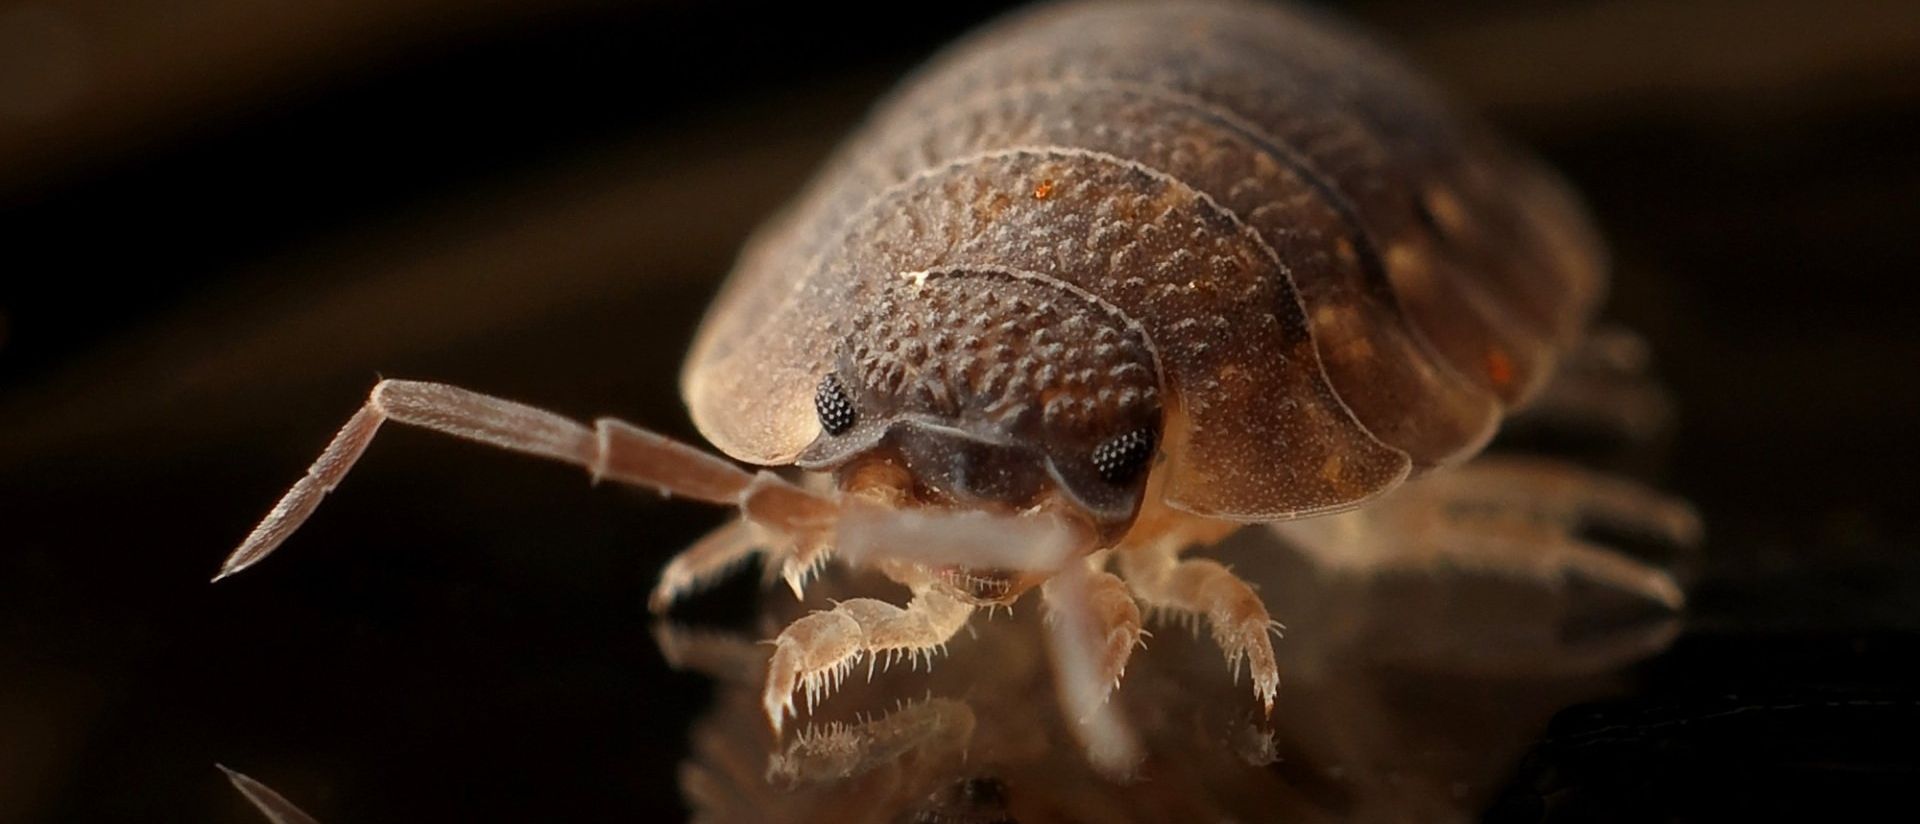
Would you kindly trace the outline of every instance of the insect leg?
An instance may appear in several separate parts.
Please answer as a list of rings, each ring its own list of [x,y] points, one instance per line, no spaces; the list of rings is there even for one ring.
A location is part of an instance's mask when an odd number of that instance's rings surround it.
[[[893,711],[872,719],[801,730],[782,752],[771,755],[765,775],[768,781],[792,790],[803,783],[837,782],[899,761],[910,755],[916,755],[922,769],[953,768],[963,759],[977,723],[974,711],[966,703],[946,698],[928,698],[907,703]]]
[[[1679,610],[1685,596],[1669,571],[1603,543],[1603,536],[1647,539],[1682,556],[1693,551],[1702,536],[1697,516],[1683,503],[1620,478],[1585,471],[1566,464],[1538,459],[1490,458],[1412,483],[1365,509],[1333,516],[1275,525],[1276,530],[1329,567],[1379,570],[1450,567],[1539,582],[1555,589],[1574,579],[1668,610]]]
[[[797,523],[833,506],[764,472],[757,476],[718,456],[616,420],[600,419],[592,428],[550,412],[447,385],[403,380],[383,380],[374,387],[366,403],[346,424],[309,469],[225,561],[216,581],[254,564],[276,549],[312,514],[326,494],[339,484],[385,421],[392,420],[512,450],[578,465],[603,478],[713,503],[739,504],[751,510],[756,503],[769,524]]]
[[[1081,678],[1088,693],[1087,703],[1104,702],[1111,691],[1118,688],[1134,648],[1139,645],[1145,633],[1138,604],[1124,581],[1108,571],[1090,570],[1077,598],[1082,602],[1091,622],[1087,644],[1096,652],[1095,665]],[[1056,577],[1043,586],[1043,591],[1057,593],[1048,597],[1049,607],[1058,611],[1059,594],[1068,583]]]
[[[682,596],[720,577],[761,550],[764,538],[755,535],[749,523],[743,520],[734,520],[714,530],[693,545],[675,555],[664,569],[648,600],[649,609],[656,614],[662,613]]]
[[[1668,395],[1649,371],[1650,354],[1646,342],[1629,330],[1618,327],[1603,327],[1592,331],[1576,350],[1568,355],[1541,392],[1504,424],[1507,431],[1524,436],[1539,434],[1604,439],[1608,442],[1629,445],[1654,442],[1670,429],[1674,412]]]
[[[902,658],[915,663],[924,660],[930,668],[934,654],[964,626],[974,607],[932,587],[921,587],[905,609],[870,597],[841,601],[830,610],[814,612],[792,623],[772,642],[776,648],[769,665],[762,705],[777,735],[787,714],[799,715],[794,703],[795,692],[805,692],[809,710],[829,695],[864,656],[870,674],[876,664],[888,665]]]
[[[667,663],[675,670],[697,672],[725,684],[743,686],[758,683],[767,658],[764,646],[743,633],[689,627],[662,620],[654,625],[652,632],[655,643]]]
[[[1242,660],[1249,666],[1254,693],[1270,714],[1280,680],[1271,638],[1280,629],[1253,588],[1217,561],[1202,558],[1178,559],[1176,542],[1160,542],[1116,553],[1122,574],[1134,592],[1149,608],[1207,618],[1213,636],[1237,676]]]
[[[1544,536],[1567,537],[1594,530],[1647,539],[1680,556],[1693,554],[1702,539],[1703,528],[1694,509],[1677,499],[1618,476],[1581,469],[1573,464],[1539,458],[1493,457],[1474,462],[1450,478],[1436,478],[1444,483],[1432,492],[1452,502],[1449,511],[1457,520],[1471,521],[1475,515],[1512,522],[1515,529],[1530,529]]]
[[[804,598],[805,584],[818,573],[830,556],[826,531],[832,514],[823,512],[810,523],[779,519],[779,514],[760,511],[764,496],[776,490],[787,494],[791,489],[783,481],[749,492],[743,505],[747,510],[747,518],[720,526],[671,559],[649,597],[649,609],[656,614],[664,613],[679,598],[721,577],[755,555],[767,555],[766,579],[783,578],[797,598]]]
[[[317,824],[316,820],[298,808],[273,789],[250,777],[221,765],[215,765],[224,773],[235,788],[272,824]]]
[[[1113,777],[1128,777],[1144,756],[1138,738],[1118,705],[1109,700],[1133,648],[1142,634],[1138,609],[1123,582],[1109,572],[1097,571],[1085,563],[1070,564],[1041,586],[1048,610],[1049,650],[1054,666],[1056,689],[1065,715],[1079,723],[1069,725],[1081,742],[1091,763]]]

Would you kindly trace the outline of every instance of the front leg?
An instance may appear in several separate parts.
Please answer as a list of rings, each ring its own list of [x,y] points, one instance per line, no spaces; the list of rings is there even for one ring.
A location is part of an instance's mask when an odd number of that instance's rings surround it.
[[[792,623],[771,643],[776,647],[770,665],[762,704],[777,735],[787,714],[797,714],[793,694],[805,691],[808,711],[829,695],[863,657],[868,660],[869,676],[883,655],[888,666],[903,657],[913,663],[924,659],[931,668],[933,656],[963,627],[975,607],[931,585],[921,585],[905,609],[873,598],[857,598],[837,603],[832,609],[812,613]]]
[[[1143,633],[1138,608],[1123,582],[1109,572],[1096,570],[1091,562],[1071,563],[1043,584],[1042,592],[1048,611],[1049,650],[1055,673],[1056,690],[1063,709],[1076,724],[1070,725],[1092,764],[1112,778],[1129,777],[1144,757],[1138,735],[1115,703],[1108,701]]]
[[[776,575],[785,580],[796,598],[803,598],[806,583],[816,575],[833,554],[824,542],[820,532],[771,529],[755,521],[750,507],[745,517],[719,527],[670,559],[649,597],[649,610],[661,615],[681,598],[720,579],[736,568],[757,556],[766,556],[768,582]]]
[[[741,520],[728,523],[714,530],[672,558],[664,569],[648,600],[649,610],[656,614],[664,613],[679,598],[699,588],[710,584],[753,557],[760,551],[764,539],[755,535],[748,522]]]
[[[1049,610],[1048,621],[1064,620],[1059,616],[1073,610],[1084,616],[1087,626],[1083,631],[1085,636],[1079,643],[1085,646],[1091,666],[1067,677],[1077,682],[1066,686],[1080,694],[1071,704],[1077,706],[1089,706],[1106,701],[1112,690],[1118,688],[1134,649],[1146,634],[1138,605],[1124,581],[1108,572],[1089,567],[1080,577],[1056,576],[1045,583],[1042,588]],[[1062,600],[1076,601],[1071,606]]]
[[[1149,610],[1197,619],[1205,617],[1215,642],[1222,648],[1237,679],[1242,661],[1249,666],[1254,693],[1270,715],[1280,680],[1271,638],[1280,629],[1252,587],[1216,561],[1199,558],[1180,560],[1177,541],[1163,540],[1117,553],[1120,570],[1128,585]]]

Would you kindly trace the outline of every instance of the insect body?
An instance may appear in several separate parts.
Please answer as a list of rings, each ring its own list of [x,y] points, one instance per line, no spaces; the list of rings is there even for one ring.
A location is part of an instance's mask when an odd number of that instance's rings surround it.
[[[764,706],[777,729],[799,691],[816,700],[860,661],[932,656],[980,606],[1009,603],[1039,584],[1085,665],[1063,676],[1078,699],[1105,696],[1141,635],[1139,607],[1205,616],[1231,661],[1248,663],[1257,695],[1270,709],[1277,685],[1267,610],[1252,590],[1216,562],[1180,555],[1243,524],[1337,513],[1477,453],[1506,410],[1527,400],[1582,332],[1602,289],[1602,259],[1581,212],[1551,176],[1454,112],[1407,69],[1351,34],[1303,12],[1253,2],[1055,4],[1012,17],[953,47],[888,100],[794,205],[755,238],[705,320],[681,378],[698,429],[727,456],[759,466],[795,465],[828,481],[804,488],[609,419],[591,429],[535,409],[440,385],[386,380],[306,477],[229,560],[227,574],[259,559],[308,515],[386,417],[583,465],[599,476],[741,507],[745,516],[674,559],[663,575],[656,606],[749,553],[763,552],[797,590],[828,555],[859,556],[916,593],[905,607],[860,598],[798,620],[776,639]]]

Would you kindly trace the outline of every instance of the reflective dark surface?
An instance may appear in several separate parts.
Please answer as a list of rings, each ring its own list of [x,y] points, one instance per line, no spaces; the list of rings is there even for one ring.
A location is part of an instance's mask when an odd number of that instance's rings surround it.
[[[877,821],[1468,820],[1499,796],[1513,766],[1556,711],[1572,703],[1622,693],[1616,670],[1662,648],[1679,625],[1670,615],[1596,623],[1604,601],[1466,573],[1354,575],[1318,568],[1265,531],[1244,532],[1217,553],[1297,627],[1279,649],[1285,699],[1268,720],[1242,678],[1233,678],[1207,634],[1163,621],[1131,663],[1115,700],[1148,754],[1133,780],[1117,782],[1090,765],[1056,696],[1037,603],[976,624],[930,672],[891,670],[851,683],[808,719],[811,731],[775,744],[758,707],[764,654],[750,638],[666,629],[661,641],[671,660],[722,680],[718,705],[694,724],[693,753],[680,774],[689,801],[703,816],[722,821]],[[891,588],[835,576],[809,597],[885,596]],[[769,630],[800,613],[791,607],[775,611]],[[969,798],[982,792],[979,781],[991,786],[991,803]]]
[[[721,518],[718,512],[587,485],[577,473],[411,432],[388,433],[322,513],[272,562],[215,588],[204,579],[382,374],[447,380],[583,417],[609,413],[690,437],[672,380],[696,317],[745,232],[789,193],[860,109],[905,66],[990,10],[958,3],[921,18],[857,8],[771,12],[733,6],[472,3],[284,4],[285,21],[218,0],[148,4],[115,17],[85,4],[47,0],[0,11],[0,525],[0,821],[258,821],[213,765],[242,769],[326,822],[437,820],[629,820],[686,814],[681,776],[698,763],[730,802],[774,805],[782,816],[929,809],[989,822],[1000,799],[1029,819],[1215,808],[1256,819],[1707,821],[1784,814],[1849,821],[1908,795],[1920,722],[1920,565],[1911,484],[1920,346],[1907,301],[1920,215],[1920,92],[1910,3],[1690,3],[1358,5],[1353,9],[1565,171],[1589,197],[1618,254],[1611,316],[1646,335],[1678,411],[1671,437],[1645,450],[1563,439],[1543,444],[1655,482],[1697,504],[1709,529],[1684,626],[1663,652],[1577,672],[1552,671],[1553,651],[1518,649],[1513,672],[1463,671],[1424,642],[1477,637],[1432,606],[1436,591],[1489,607],[1528,601],[1487,581],[1323,579],[1288,552],[1249,553],[1239,565],[1268,565],[1267,601],[1290,629],[1272,765],[1249,766],[1246,697],[1207,647],[1161,628],[1122,694],[1155,743],[1162,776],[1115,791],[1048,746],[1047,695],[1020,665],[1038,609],[987,623],[934,672],[857,685],[823,714],[933,694],[929,718],[974,717],[967,757],[917,743],[847,783],[765,786],[768,751],[740,686],[668,665],[644,601],[660,562]],[[677,623],[758,639],[791,601],[745,576],[675,612]]]

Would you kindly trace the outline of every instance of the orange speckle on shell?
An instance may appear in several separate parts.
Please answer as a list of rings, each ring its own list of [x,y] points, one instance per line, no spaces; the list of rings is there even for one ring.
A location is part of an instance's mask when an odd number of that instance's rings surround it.
[[[1055,185],[1053,179],[1043,179],[1033,188],[1033,197],[1037,200],[1045,200],[1050,197],[1054,190]]]
[[[1336,487],[1345,487],[1345,482],[1343,457],[1338,451],[1330,454],[1323,460],[1320,470],[1321,476]]]
[[[1503,351],[1493,347],[1487,351],[1485,359],[1485,366],[1488,377],[1497,387],[1505,387],[1513,381],[1513,365],[1509,356]]]

